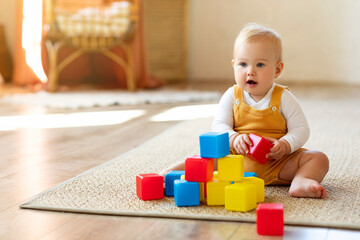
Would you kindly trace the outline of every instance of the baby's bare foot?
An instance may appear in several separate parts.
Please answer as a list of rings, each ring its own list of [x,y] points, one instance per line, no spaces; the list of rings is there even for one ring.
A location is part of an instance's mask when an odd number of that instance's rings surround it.
[[[291,196],[296,197],[301,197],[320,198],[324,198],[326,195],[326,191],[324,187],[320,185],[317,181],[311,179],[303,178],[294,179],[290,187],[290,188],[289,192]]]

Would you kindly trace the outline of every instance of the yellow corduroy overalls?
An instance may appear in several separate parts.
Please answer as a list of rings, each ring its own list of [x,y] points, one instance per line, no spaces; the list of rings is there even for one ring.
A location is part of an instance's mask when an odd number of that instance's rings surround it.
[[[255,109],[244,102],[243,91],[239,86],[235,85],[234,88],[234,104],[233,108],[234,116],[234,130],[240,134],[246,134],[253,133],[263,137],[269,137],[279,139],[287,133],[287,127],[286,122],[279,110],[281,98],[283,91],[286,87],[278,85],[276,85],[273,91],[269,107],[261,110]],[[289,185],[291,182],[279,179],[279,173],[285,163],[296,155],[305,150],[301,148],[293,153],[277,160],[268,160],[266,164],[262,165],[246,157],[245,158],[245,165],[244,170],[247,172],[256,172],[258,177],[264,179],[266,185]]]

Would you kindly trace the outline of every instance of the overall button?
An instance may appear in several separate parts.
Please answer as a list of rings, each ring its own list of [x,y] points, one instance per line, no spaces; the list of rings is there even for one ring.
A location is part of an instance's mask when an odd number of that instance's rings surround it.
[[[272,108],[273,111],[276,111],[277,109],[276,105],[275,107],[274,105]]]
[[[240,100],[238,99],[236,99],[236,103],[235,101],[236,105],[240,105]]]

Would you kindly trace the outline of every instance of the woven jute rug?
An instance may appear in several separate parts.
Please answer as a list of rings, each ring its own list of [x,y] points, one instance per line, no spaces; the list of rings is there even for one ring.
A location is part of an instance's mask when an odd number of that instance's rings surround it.
[[[88,171],[53,188],[36,196],[22,205],[21,208],[25,208],[82,213],[180,218],[211,220],[256,222],[256,210],[244,213],[227,211],[223,206],[208,206],[204,203],[197,207],[177,207],[172,197],[166,197],[162,200],[142,201],[136,195],[136,174],[158,172],[172,164],[194,154],[199,154],[198,136],[202,133],[208,132],[211,128],[212,118],[202,118],[181,123],[169,129],[141,146],[106,163]],[[312,135],[305,147],[322,151],[328,155],[330,160],[330,171],[322,183],[328,192],[325,199],[291,198],[288,193],[289,188],[285,186],[273,186],[265,188],[265,202],[272,203],[283,203],[285,208],[284,213],[285,223],[292,225],[332,227],[355,229],[360,229],[360,125],[358,121],[360,116],[359,99],[337,99],[333,98],[325,99],[320,97],[316,100],[305,97],[302,101],[312,130]]]

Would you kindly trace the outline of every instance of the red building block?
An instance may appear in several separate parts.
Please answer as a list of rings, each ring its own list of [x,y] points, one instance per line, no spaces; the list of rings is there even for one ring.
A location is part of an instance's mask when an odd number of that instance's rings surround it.
[[[140,174],[136,176],[136,184],[137,196],[143,200],[147,200],[162,199],[164,195],[164,189],[163,182],[164,178],[160,175],[155,173],[151,173],[147,174]]]
[[[197,155],[193,155],[195,156],[190,157],[185,160],[185,180],[193,182],[206,182],[212,180],[213,176],[214,166],[214,159],[212,158],[202,158]]]
[[[257,224],[257,233],[260,235],[274,235],[279,236],[283,235],[284,229],[283,204],[269,203],[259,203],[256,210],[257,218],[256,222]]]
[[[255,161],[261,164],[265,164],[268,160],[268,158],[266,158],[266,154],[270,152],[270,150],[273,146],[273,144],[264,138],[255,134],[250,133],[249,136],[250,139],[253,144],[251,145],[253,146],[249,146],[249,152],[247,156],[254,161]]]

